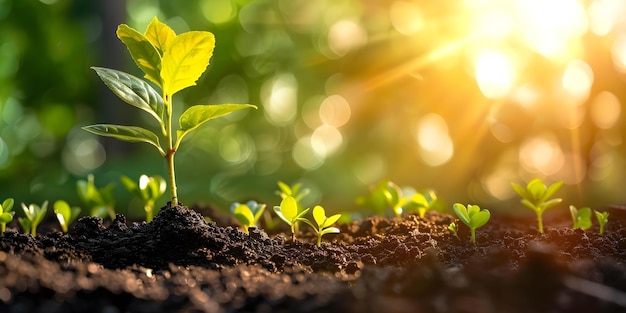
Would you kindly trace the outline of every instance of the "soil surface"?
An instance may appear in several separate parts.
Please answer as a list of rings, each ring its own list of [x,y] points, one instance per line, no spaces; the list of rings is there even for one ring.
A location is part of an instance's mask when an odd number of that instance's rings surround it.
[[[599,236],[597,225],[586,231],[572,229],[565,219],[557,225],[547,225],[545,234],[539,234],[532,222],[493,217],[488,224],[477,230],[477,245],[469,244],[469,230],[460,224],[459,240],[446,228],[455,217],[430,211],[424,219],[411,214],[403,218],[371,218],[341,226],[341,234],[324,237],[321,247],[316,247],[314,235],[304,228],[293,243],[289,235],[269,235],[262,230],[251,227],[249,235],[233,227],[207,223],[201,215],[183,206],[164,207],[151,223],[129,223],[120,215],[106,227],[100,218],[84,217],[73,224],[68,234],[53,232],[35,237],[9,230],[0,239],[0,312],[259,312],[626,312],[626,220],[620,208],[613,208],[604,236]]]

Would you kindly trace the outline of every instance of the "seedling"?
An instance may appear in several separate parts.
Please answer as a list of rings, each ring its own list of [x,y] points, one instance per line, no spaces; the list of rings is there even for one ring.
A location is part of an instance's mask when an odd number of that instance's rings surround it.
[[[337,214],[327,217],[325,211],[323,207],[318,205],[314,207],[312,212],[314,221],[316,225],[307,219],[303,219],[303,222],[311,226],[314,230],[317,236],[317,247],[321,246],[321,239],[323,235],[327,234],[336,233],[340,232],[339,228],[331,226],[338,221],[342,214]]]
[[[292,237],[292,241],[295,241],[295,237],[296,231],[295,226],[297,222],[302,221],[307,221],[303,217],[309,210],[308,208],[299,212],[298,211],[297,202],[294,197],[289,196],[282,200],[279,206],[274,206],[274,210],[277,215],[291,227]]]
[[[22,207],[26,218],[18,218],[19,223],[25,233],[29,233],[33,236],[36,236],[37,232],[37,228],[41,222],[44,218],[47,212],[48,201],[44,201],[41,207],[35,204],[31,204],[27,206],[22,202]]]
[[[596,210],[594,210],[595,215],[597,220],[599,224],[599,235],[602,236],[604,235],[604,230],[606,225],[608,221],[609,213],[607,212],[600,212]]]
[[[403,206],[409,202],[410,198],[403,196],[403,192],[401,188],[392,182],[388,182],[386,187],[383,191],[386,200],[388,205],[392,208],[392,210],[397,217],[401,217],[403,212]]]
[[[101,188],[96,188],[93,174],[89,174],[86,181],[80,179],[77,183],[77,190],[79,197],[89,210],[91,216],[94,216],[104,218],[108,215],[111,219],[115,219],[115,200],[112,193],[112,189],[116,186],[113,183]]]
[[[490,213],[487,209],[482,209],[477,205],[468,205],[467,207],[459,203],[455,203],[453,206],[454,211],[461,221],[470,228],[471,236],[470,241],[474,244],[476,243],[475,232],[476,229],[483,226],[489,221],[490,217]]]
[[[513,189],[522,197],[521,203],[525,206],[536,212],[539,232],[543,234],[543,223],[542,216],[545,210],[560,203],[562,200],[561,198],[549,199],[563,184],[563,182],[557,182],[549,186],[546,186],[541,179],[537,178],[530,181],[525,188],[514,183],[512,185]]]
[[[418,213],[420,218],[424,218],[425,214],[428,210],[432,210],[436,205],[438,198],[436,194],[433,190],[428,190],[420,194],[419,192],[411,196],[410,201],[407,205],[415,208]]]
[[[184,137],[208,121],[242,109],[257,107],[253,105],[243,104],[196,105],[183,112],[179,119],[179,128],[174,135],[172,127],[172,115],[173,97],[179,91],[191,86],[195,86],[196,82],[206,69],[212,56],[215,43],[214,34],[204,31],[191,31],[178,35],[169,27],[154,17],[143,34],[125,24],[119,25],[116,34],[128,49],[132,58],[140,69],[145,73],[144,78],[153,83],[162,90],[159,94],[149,83],[132,75],[116,70],[98,67],[92,67],[107,86],[123,101],[148,113],[154,118],[160,127],[160,135],[143,127],[106,124],[97,124],[82,128],[97,135],[112,137],[123,141],[148,143],[154,146],[167,163],[172,205],[178,205],[177,187],[175,178],[174,157]]]
[[[10,223],[13,219],[15,212],[13,211],[14,199],[12,198],[6,198],[0,206],[0,235],[3,235],[6,230],[6,224]]]
[[[451,222],[448,227],[448,228],[456,238],[460,241],[460,237],[458,235],[458,227],[456,223],[455,222]]]
[[[378,216],[385,216],[386,211],[389,206],[389,198],[390,194],[395,192],[388,189],[395,189],[397,186],[393,183],[387,180],[381,180],[375,185],[370,187],[370,192],[365,196],[357,197],[355,201],[357,205],[365,207],[369,209],[374,214]]]
[[[166,192],[166,182],[164,178],[157,175],[153,176],[141,175],[138,183],[126,176],[121,176],[121,181],[125,188],[132,194],[138,197],[142,201],[146,215],[146,222],[151,222],[154,215],[154,208],[156,201]]]
[[[310,193],[310,188],[302,188],[302,183],[296,183],[291,186],[279,180],[277,184],[280,189],[276,192],[283,200],[288,197],[292,197],[296,200],[298,211],[298,213],[303,210],[302,199]],[[294,226],[295,231],[298,232],[298,222],[296,222]]]
[[[258,222],[260,218],[263,214],[266,208],[266,204],[260,204],[255,201],[249,201],[244,204],[241,204],[237,202],[233,203],[230,208],[230,211],[241,224],[244,232],[248,234],[248,227],[256,227]]]
[[[78,216],[80,213],[80,207],[70,207],[66,201],[62,200],[57,200],[53,205],[53,209],[55,214],[63,232],[66,233],[68,232],[69,226]]]
[[[581,208],[579,211],[575,206],[571,205],[569,207],[573,222],[573,229],[580,228],[578,229],[586,230],[592,226],[591,217],[591,209],[587,207]]]

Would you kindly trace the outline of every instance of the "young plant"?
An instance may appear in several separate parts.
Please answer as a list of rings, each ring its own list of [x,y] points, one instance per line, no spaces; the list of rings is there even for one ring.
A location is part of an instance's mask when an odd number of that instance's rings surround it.
[[[115,219],[115,200],[111,190],[116,186],[113,183],[101,188],[96,188],[93,174],[89,174],[86,181],[80,179],[77,183],[77,189],[78,195],[82,202],[86,205],[90,212],[90,216],[94,216],[104,218],[108,216],[112,219]]]
[[[303,223],[304,222],[313,228],[317,236],[317,247],[321,246],[321,239],[323,235],[327,234],[336,233],[340,232],[339,228],[331,226],[338,221],[342,214],[337,214],[327,217],[325,211],[323,207],[318,205],[314,207],[312,212],[314,221],[316,225],[307,219],[303,219]]]
[[[69,226],[79,215],[81,211],[79,207],[70,207],[66,201],[62,200],[57,200],[53,205],[53,210],[55,214],[63,232],[66,233],[68,232]]]
[[[291,227],[292,237],[292,241],[295,241],[296,230],[295,227],[296,223],[300,221],[307,221],[303,217],[309,210],[308,208],[298,213],[298,209],[297,202],[294,197],[289,196],[281,201],[280,206],[274,206],[274,212],[285,222]]]
[[[132,194],[138,197],[142,201],[146,215],[146,222],[151,222],[154,215],[154,208],[156,201],[166,192],[166,182],[164,178],[157,175],[153,176],[141,175],[138,183],[137,183],[127,176],[121,176],[121,181],[125,188]]]
[[[410,198],[403,196],[403,192],[401,188],[392,182],[388,182],[385,189],[384,188],[383,193],[387,202],[388,206],[390,206],[396,217],[401,217],[403,212],[403,206],[409,202]]]
[[[541,179],[537,178],[530,181],[525,188],[514,183],[512,185],[513,189],[522,197],[521,203],[525,206],[536,212],[539,232],[543,234],[543,221],[542,216],[545,210],[560,203],[562,200],[561,198],[549,199],[563,184],[563,182],[557,182],[549,186],[546,186]]]
[[[459,203],[455,203],[453,206],[454,211],[461,221],[470,228],[471,236],[470,241],[474,244],[476,243],[475,232],[476,229],[483,226],[489,221],[490,217],[490,213],[487,209],[482,209],[477,205],[468,205],[467,207]]]
[[[179,128],[174,132],[172,126],[173,98],[176,93],[188,87],[193,86],[206,69],[212,56],[215,43],[214,34],[204,31],[191,31],[178,35],[168,26],[161,22],[155,16],[143,34],[125,24],[119,25],[116,35],[125,44],[138,67],[145,73],[144,78],[156,85],[161,91],[157,92],[149,83],[132,75],[116,70],[98,67],[93,68],[106,85],[123,101],[146,112],[155,119],[159,127],[159,134],[142,127],[107,124],[100,124],[83,127],[83,129],[98,135],[112,137],[123,141],[148,143],[154,146],[167,163],[172,205],[178,205],[177,187],[175,178],[174,157],[184,137],[208,121],[242,109],[257,107],[253,105],[242,104],[195,105],[183,112],[179,119]]]
[[[591,208],[586,207],[579,209],[572,205],[569,207],[573,222],[573,229],[580,228],[578,229],[586,230],[592,226],[591,217]]]
[[[230,210],[237,220],[241,223],[243,231],[248,234],[248,227],[256,227],[258,222],[260,218],[263,214],[266,208],[266,204],[260,204],[253,200],[247,202],[243,204],[236,202],[231,205]]]
[[[460,241],[460,237],[458,235],[458,227],[456,223],[455,222],[451,222],[448,227],[448,231],[449,229],[453,235]]]
[[[6,230],[6,224],[10,223],[13,219],[15,212],[12,210],[14,205],[14,199],[12,198],[6,198],[0,206],[0,235],[3,235]]]
[[[428,210],[433,210],[438,200],[436,193],[432,190],[428,190],[420,194],[419,192],[411,196],[408,206],[416,209],[418,213],[420,218],[423,218]]]
[[[310,193],[310,188],[302,188],[302,183],[296,183],[291,186],[279,180],[277,184],[280,189],[276,192],[280,197],[280,198],[284,200],[288,197],[292,197],[296,200],[298,211],[298,213],[303,210],[302,199]],[[298,222],[296,222],[294,226],[295,232],[298,232]]]
[[[609,213],[607,212],[600,212],[596,210],[594,210],[595,215],[597,220],[599,224],[599,235],[602,236],[604,235],[604,230],[606,225],[608,221]]]
[[[36,236],[38,226],[44,218],[47,212],[48,201],[44,201],[41,207],[35,204],[31,204],[27,206],[22,202],[22,207],[26,218],[18,218],[19,223],[25,233],[29,233],[33,236]]]

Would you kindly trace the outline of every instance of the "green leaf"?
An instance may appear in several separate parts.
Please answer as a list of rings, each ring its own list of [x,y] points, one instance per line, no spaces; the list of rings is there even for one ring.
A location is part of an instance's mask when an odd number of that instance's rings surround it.
[[[189,108],[184,112],[182,114],[179,119],[180,128],[177,132],[177,138],[175,147],[178,147],[183,137],[203,124],[208,121],[228,114],[236,111],[248,108],[256,108],[256,106],[248,104],[220,104],[216,105],[196,105]]]
[[[547,189],[545,191],[542,201],[542,202],[551,197],[554,193],[560,189],[563,184],[563,182],[557,182],[547,187]]]
[[[164,52],[161,64],[160,76],[163,86],[164,93],[170,96],[185,88],[196,85],[196,81],[206,69],[213,52],[215,44],[215,39],[213,34],[209,32],[197,31],[191,31],[182,34],[174,38]]]
[[[132,58],[140,69],[145,73],[145,78],[153,82],[160,87],[163,88],[160,72],[161,72],[161,58],[157,49],[148,39],[147,37],[125,24],[119,25],[116,33],[118,37],[126,46],[130,53]]]
[[[519,194],[522,198],[528,199],[529,197],[529,196],[525,188],[517,184],[513,183],[511,185],[515,192]]]
[[[132,75],[116,70],[98,67],[92,67],[105,84],[121,99],[125,102],[142,110],[148,113],[154,117],[161,126],[163,123],[163,117],[165,106],[161,95],[156,91],[146,82]]]
[[[2,204],[2,209],[0,212],[4,212],[6,213],[11,212],[12,209],[14,205],[14,199],[12,198],[7,198]]]
[[[469,227],[470,225],[470,218],[467,211],[467,208],[463,205],[459,203],[455,203],[453,206],[454,211],[461,221]]]
[[[298,209],[296,200],[292,197],[287,197],[281,201],[280,208],[280,210],[282,214],[286,219],[292,223],[294,222],[298,215]]]
[[[541,209],[537,207],[527,199],[522,199],[520,203],[534,211],[538,211]]]
[[[5,212],[4,212],[0,214],[0,223],[5,223],[3,224],[9,223],[13,220],[14,212],[9,213]]]
[[[530,181],[527,186],[529,193],[532,197],[533,198],[528,200],[531,200],[536,201],[542,198],[545,193],[546,189],[546,188],[545,184],[541,181],[542,180],[537,178]]]
[[[329,228],[324,228],[324,229],[320,231],[321,235],[329,234],[334,233],[340,233],[340,232],[339,228],[335,227],[327,227]]]
[[[84,126],[83,129],[97,135],[116,138],[116,139],[129,142],[139,142],[148,143],[156,147],[163,157],[165,153],[160,146],[159,139],[156,134],[146,129],[135,126],[128,126],[108,124],[95,124],[97,125]]]
[[[314,220],[319,227],[319,229],[322,229],[325,221],[326,220],[326,216],[324,208],[318,205],[313,208],[313,209],[312,213]]]
[[[247,227],[250,226],[254,225],[254,217],[250,209],[247,205],[243,204],[239,204],[234,210],[233,213],[237,220],[243,225]]]
[[[556,205],[562,202],[562,199],[560,198],[555,198],[557,199],[552,199],[548,201],[543,203],[541,206],[545,209]]]
[[[329,217],[328,217],[324,223],[323,227],[327,227],[334,224],[335,223],[341,218],[341,214],[336,214]]]
[[[131,193],[136,196],[140,196],[139,192],[139,188],[137,183],[127,176],[124,175],[120,177],[120,180],[127,191]]]
[[[167,25],[159,21],[156,15],[146,29],[145,36],[150,42],[159,52],[162,57],[174,38],[176,37],[176,33]]]
[[[489,210],[484,209],[474,213],[471,217],[471,223],[470,227],[473,228],[477,228],[481,227],[486,224],[489,220],[490,218],[490,214]]]

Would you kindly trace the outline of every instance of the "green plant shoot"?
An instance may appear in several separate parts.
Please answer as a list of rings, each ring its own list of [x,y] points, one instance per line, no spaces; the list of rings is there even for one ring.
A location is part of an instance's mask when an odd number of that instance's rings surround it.
[[[6,224],[10,223],[13,219],[15,212],[12,210],[14,205],[14,199],[12,198],[6,198],[0,206],[0,235],[3,235],[6,230]]]
[[[392,208],[392,210],[397,217],[401,217],[403,212],[403,206],[409,202],[410,198],[403,196],[403,192],[401,188],[392,182],[388,182],[386,188],[382,191],[385,197],[388,205]]]
[[[296,200],[298,211],[298,213],[302,211],[304,207],[301,200],[309,194],[311,190],[308,188],[302,188],[302,183],[296,183],[291,186],[279,180],[277,184],[280,189],[276,192],[283,200],[288,197],[292,197]],[[295,231],[297,234],[299,226],[297,221],[294,226]]]
[[[420,218],[424,218],[426,212],[434,208],[438,199],[436,194],[433,190],[429,190],[422,193],[416,193],[410,197],[409,205],[416,208]]]
[[[178,200],[174,164],[174,157],[184,137],[208,121],[242,109],[257,107],[253,105],[243,104],[196,105],[183,112],[179,118],[179,128],[174,132],[172,126],[172,111],[174,95],[185,88],[196,85],[196,82],[205,71],[213,54],[215,39],[212,33],[204,31],[190,31],[177,35],[171,28],[154,17],[143,34],[125,24],[119,25],[116,35],[125,44],[137,66],[145,73],[144,78],[156,85],[162,92],[157,92],[149,83],[129,74],[116,70],[98,67],[92,67],[105,84],[123,101],[146,112],[157,121],[160,135],[143,127],[106,124],[100,124],[83,127],[83,129],[98,135],[112,137],[123,141],[148,143],[154,146],[167,163],[172,205],[178,205]]]
[[[594,210],[595,215],[597,220],[599,224],[599,235],[603,237],[604,233],[605,227],[608,221],[609,213],[607,212],[600,212],[596,210]]]
[[[29,233],[33,236],[36,236],[37,232],[37,228],[47,213],[48,201],[44,201],[41,207],[35,204],[31,204],[27,206],[22,202],[22,207],[26,218],[18,218],[19,223],[25,233]]]
[[[93,174],[89,174],[86,181],[82,180],[77,181],[77,189],[78,195],[81,200],[88,208],[90,216],[94,216],[104,218],[108,216],[112,219],[114,219],[116,214],[114,209],[115,205],[115,199],[111,190],[116,186],[113,183],[101,188],[96,188]]]
[[[584,230],[588,229],[592,226],[591,217],[591,208],[586,207],[579,209],[572,205],[569,207],[573,222],[573,230],[578,228]]]
[[[256,227],[259,220],[263,214],[266,208],[266,204],[260,204],[255,201],[249,201],[243,204],[236,202],[231,205],[230,210],[237,220],[241,223],[243,231],[248,234],[248,227]]]
[[[470,241],[475,244],[476,242],[475,230],[480,227],[484,225],[489,221],[490,217],[490,213],[487,209],[482,209],[477,205],[468,205],[467,207],[459,203],[455,203],[453,206],[454,211],[461,221],[470,228],[471,236]]]
[[[317,247],[321,246],[321,239],[323,235],[327,234],[336,233],[340,233],[339,228],[335,227],[330,227],[340,219],[341,214],[337,214],[327,217],[325,211],[323,207],[318,205],[314,207],[312,212],[315,223],[314,225],[309,219],[303,219],[303,223],[304,222],[313,228],[317,236]]]
[[[137,197],[142,201],[146,215],[146,222],[151,222],[154,215],[154,208],[156,201],[166,192],[166,182],[164,178],[157,175],[153,176],[141,175],[137,183],[127,176],[121,176],[121,181],[126,190]]]
[[[549,199],[563,184],[563,182],[557,182],[547,187],[540,178],[535,178],[529,182],[525,188],[514,183],[512,185],[513,189],[522,197],[521,203],[525,206],[536,212],[539,232],[543,234],[543,221],[542,217],[545,210],[560,203],[562,200],[561,198]]]
[[[57,200],[53,205],[53,210],[63,232],[66,233],[68,232],[69,226],[79,215],[81,211],[79,207],[70,207],[66,201],[62,200]]]
[[[296,223],[300,221],[305,221],[306,219],[302,217],[310,210],[308,208],[298,213],[298,209],[297,202],[294,197],[289,196],[281,201],[280,206],[274,206],[274,210],[277,215],[291,227],[292,237],[292,241],[295,241],[296,230],[295,227]]]
[[[448,226],[448,230],[460,241],[460,237],[458,235],[458,227],[456,223],[455,222],[451,222]]]

